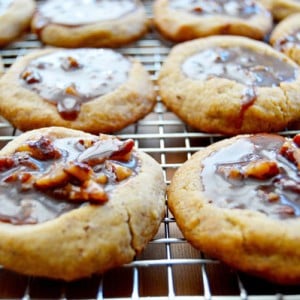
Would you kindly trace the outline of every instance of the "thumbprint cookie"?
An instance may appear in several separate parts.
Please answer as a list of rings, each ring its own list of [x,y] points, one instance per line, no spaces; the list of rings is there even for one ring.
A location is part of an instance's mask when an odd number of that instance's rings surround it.
[[[88,47],[118,47],[136,40],[146,33],[148,26],[148,21],[143,4],[138,0],[117,0],[112,1],[108,0],[47,0],[40,3],[34,16],[32,22],[32,31],[37,34],[41,41],[47,44],[56,46],[69,48]]]
[[[250,135],[241,135],[215,143],[196,153],[176,171],[168,191],[168,203],[179,227],[188,241],[195,247],[213,258],[218,259],[239,270],[282,284],[299,284],[300,280],[300,202],[299,198],[300,184],[299,170],[300,166],[300,135],[296,135],[293,139],[285,138],[276,134],[254,134]]]
[[[165,105],[189,125],[201,131],[213,133],[214,132],[232,135],[242,133],[266,132],[279,131],[300,117],[300,69],[298,65],[287,57],[264,43],[243,37],[225,36],[215,36],[195,40],[176,45],[172,50],[162,66],[159,76],[159,86],[162,99]]]
[[[231,1],[219,0],[210,1],[204,0],[156,0],[154,3],[154,21],[157,28],[166,38],[176,42],[180,42],[206,36],[222,34],[228,34],[245,36],[257,39],[263,39],[272,27],[272,16],[269,10],[256,1],[250,0],[229,0]]]
[[[297,63],[300,64],[300,13],[294,14],[281,21],[275,28],[272,33],[270,37],[270,42],[274,48],[282,52],[288,56]]]
[[[134,141],[130,139],[122,141],[113,136],[102,134],[98,136],[62,127],[49,127],[23,133],[5,146],[0,153],[0,264],[6,268],[24,274],[60,279],[68,281],[96,274],[132,261],[136,254],[141,252],[157,231],[164,213],[165,185],[161,167],[154,159],[134,147]]]
[[[94,133],[105,132],[111,132],[119,130],[143,117],[152,110],[156,100],[152,82],[148,73],[140,63],[113,50],[107,49],[83,48],[79,49],[53,49],[41,50],[27,55],[17,60],[1,79],[0,84],[0,114],[22,131],[50,126],[62,126]]]
[[[32,0],[1,0],[0,3],[0,46],[4,46],[11,42],[24,32],[28,28],[35,9],[35,2]]]

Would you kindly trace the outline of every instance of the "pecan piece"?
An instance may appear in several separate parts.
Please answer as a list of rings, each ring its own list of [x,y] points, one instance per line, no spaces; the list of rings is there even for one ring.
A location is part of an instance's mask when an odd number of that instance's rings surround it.
[[[244,178],[244,174],[243,174],[241,169],[237,167],[233,164],[229,164],[231,165],[219,165],[217,168],[217,173],[218,173],[224,177],[228,179],[236,180],[240,180]]]
[[[78,180],[82,182],[87,180],[91,178],[93,171],[91,167],[86,164],[78,162],[70,162],[69,165],[63,170],[67,173],[78,179]]]
[[[14,159],[12,157],[6,156],[2,156],[4,157],[0,157],[0,170],[1,172],[12,168],[15,167],[16,163]]]
[[[300,134],[298,134],[294,136],[293,141],[299,148],[300,146]]]
[[[251,161],[244,169],[246,177],[250,177],[261,180],[268,179],[273,177],[279,174],[279,168],[276,162],[262,159],[255,161]]]
[[[39,178],[35,181],[35,186],[40,189],[47,189],[62,186],[66,184],[69,180],[69,175],[64,171],[62,167],[58,167],[60,168],[55,168],[50,171],[51,172]]]
[[[44,160],[57,159],[61,157],[61,152],[57,149],[54,146],[51,140],[43,136],[38,140],[34,141],[29,141],[25,144],[24,144],[17,148],[18,153],[19,152],[28,152],[30,155],[32,157],[39,160]]]
[[[279,153],[292,163],[297,166],[298,169],[300,169],[300,150],[296,145],[296,144],[290,141],[286,141],[282,146],[279,152]]]
[[[68,56],[68,57],[62,59],[62,61],[61,66],[63,70],[68,71],[80,68],[81,66],[77,60],[73,57],[72,56]]]
[[[28,84],[30,84],[39,83],[41,81],[41,77],[39,73],[36,71],[32,71],[26,70],[21,74],[21,78]]]
[[[73,96],[78,96],[78,91],[76,89],[75,85],[73,84],[65,88],[65,93]]]

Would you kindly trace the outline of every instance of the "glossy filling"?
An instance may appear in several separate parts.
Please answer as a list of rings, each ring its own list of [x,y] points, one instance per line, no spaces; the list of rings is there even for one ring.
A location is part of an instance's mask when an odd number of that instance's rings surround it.
[[[214,47],[216,48],[205,49],[186,59],[182,65],[182,71],[187,77],[198,80],[208,80],[215,77],[219,77],[233,80],[248,86],[267,86],[265,87],[279,86],[281,82],[292,81],[296,79],[297,69],[292,65],[283,60],[271,55],[256,52],[248,48],[242,47],[223,48],[219,47]]]
[[[49,23],[54,23],[69,26],[77,26],[110,20],[117,19],[129,13],[137,8],[137,4],[135,0],[76,0],[78,1],[72,0],[47,0],[39,6],[37,16],[38,18],[37,27],[42,27]]]
[[[174,9],[186,11],[198,15],[217,15],[215,14],[230,16],[234,17],[247,18],[252,17],[252,16],[261,12],[261,9],[255,1],[249,0],[233,0],[229,1],[223,0],[213,0],[215,1],[207,0],[171,0],[170,3],[170,7]]]
[[[13,0],[1,0],[0,3],[0,16],[4,14],[7,10],[10,5],[12,4]]]
[[[56,105],[61,117],[67,120],[75,120],[80,112],[81,105],[86,102],[114,91],[128,79],[128,75],[131,67],[131,62],[126,58],[117,52],[107,49],[77,49],[75,50],[64,50],[55,52],[41,56],[31,61],[22,73],[20,77],[23,86],[37,93],[45,100]]]
[[[275,45],[276,48],[280,50],[284,50],[286,48],[292,47],[296,45],[297,46],[299,47],[300,45],[300,29],[298,29],[296,30],[290,34],[279,40]]]
[[[30,140],[23,144],[12,154],[8,156],[0,156],[0,221],[17,225],[41,223],[55,218],[66,212],[88,203],[101,204],[109,200],[110,195],[117,186],[139,173],[140,164],[136,153],[133,149],[134,144],[133,140],[121,141],[106,135],[100,135],[100,137],[81,139],[76,137],[55,139],[43,135],[35,140]]]
[[[209,203],[222,208],[237,209],[246,209],[261,212],[275,219],[282,219],[300,217],[300,179],[299,175],[300,167],[300,135],[295,136],[294,140],[287,140],[280,136],[268,134],[254,135],[248,138],[240,138],[232,144],[225,147],[213,153],[202,161],[203,168],[201,172],[201,180],[203,184],[205,196],[209,199]]]

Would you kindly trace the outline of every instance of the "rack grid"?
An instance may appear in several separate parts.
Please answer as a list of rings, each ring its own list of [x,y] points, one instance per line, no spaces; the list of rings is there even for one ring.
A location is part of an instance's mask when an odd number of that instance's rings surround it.
[[[211,259],[195,249],[184,239],[176,225],[175,221],[168,209],[166,200],[166,213],[157,234],[142,253],[131,263],[107,272],[102,275],[96,275],[89,278],[67,283],[62,281],[30,277],[17,274],[5,269],[0,269],[0,299],[36,299],[134,299],[181,299],[226,300],[230,299],[253,300],[295,300],[300,299],[300,286],[287,287],[275,285],[254,277],[236,272],[218,261]],[[165,107],[157,96],[157,103],[153,111],[142,120],[116,133],[121,138],[133,138],[137,147],[154,157],[161,164],[164,174],[166,183],[169,184],[176,169],[196,152],[225,137],[218,134],[209,134],[196,131],[186,125]],[[155,84],[162,63],[169,52],[172,44],[162,39],[153,28],[144,38],[119,50],[124,54],[134,57],[142,62],[150,74],[152,79]],[[27,33],[23,38],[0,50],[5,69],[9,68],[16,59],[34,50],[44,47],[33,34]],[[0,123],[0,148],[20,133],[7,122],[1,118]],[[280,134],[287,136],[291,136],[299,132],[287,129]],[[150,19],[152,1],[144,1]]]

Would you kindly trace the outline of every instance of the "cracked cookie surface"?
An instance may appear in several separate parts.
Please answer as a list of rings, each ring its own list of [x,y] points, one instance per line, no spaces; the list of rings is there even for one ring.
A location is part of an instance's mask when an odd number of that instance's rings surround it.
[[[272,25],[272,17],[270,12],[262,5],[258,1],[246,0],[239,1],[235,0],[228,1],[220,0],[210,1],[200,0],[196,1],[190,0],[175,0],[171,1],[167,0],[156,0],[154,3],[154,23],[163,36],[175,42],[180,42],[202,37],[219,34],[238,35],[245,36],[256,39],[263,39],[271,29]]]
[[[195,40],[183,43],[174,47],[165,61],[161,69],[158,80],[160,94],[163,102],[187,124],[201,131],[222,133],[232,135],[242,133],[267,132],[283,130],[289,123],[299,119],[300,93],[300,69],[298,65],[284,55],[276,51],[266,44],[243,37],[215,36]]]
[[[24,274],[68,280],[72,280],[92,275],[129,262],[142,250],[157,231],[164,213],[165,185],[160,166],[149,156],[135,149],[133,140],[121,141],[115,137],[107,135],[96,136],[79,131],[58,127],[50,127],[25,133],[17,137],[0,151],[0,240],[1,265],[5,267]]]
[[[253,274],[278,283],[287,284],[297,284],[300,280],[300,253],[298,245],[300,222],[300,208],[299,197],[300,179],[299,175],[300,161],[300,134],[291,139],[273,134],[256,134],[251,135],[241,135],[215,143],[196,153],[178,169],[173,178],[168,193],[168,203],[178,225],[186,239],[194,246],[210,256],[218,259],[239,270]]]

